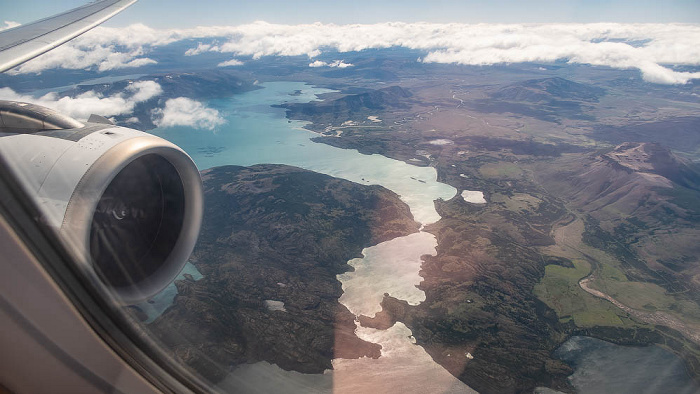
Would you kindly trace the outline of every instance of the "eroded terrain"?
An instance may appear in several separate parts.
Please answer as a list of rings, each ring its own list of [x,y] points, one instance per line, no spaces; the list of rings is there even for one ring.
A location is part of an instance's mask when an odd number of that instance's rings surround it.
[[[315,141],[371,154],[378,153],[414,164],[435,166],[441,180],[461,190],[483,190],[487,204],[470,203],[459,197],[435,203],[442,219],[427,229],[438,237],[438,256],[425,256],[422,273],[427,300],[415,308],[387,295],[380,314],[361,318],[363,326],[388,327],[396,321],[404,322],[436,361],[480,392],[514,392],[543,385],[569,391],[564,377],[572,371],[551,354],[570,334],[581,333],[624,344],[663,344],[683,356],[690,371],[698,377],[700,351],[695,333],[700,326],[697,248],[700,180],[698,169],[698,131],[693,125],[700,114],[700,104],[686,98],[696,87],[689,87],[675,96],[656,88],[634,101],[638,86],[624,86],[614,79],[594,83],[577,82],[559,77],[535,78],[508,83],[480,80],[473,73],[460,80],[445,78],[428,83],[408,78],[393,86],[328,97],[325,102],[287,105],[289,118],[312,121],[308,128],[321,134]],[[588,76],[579,74],[576,79],[584,82]]]
[[[474,389],[486,393],[527,391],[542,385],[568,392],[571,367],[555,357],[553,351],[571,335],[587,335],[626,345],[660,344],[680,355],[696,379],[700,376],[700,349],[693,334],[700,325],[698,225],[700,218],[699,134],[700,87],[693,84],[669,87],[644,83],[632,72],[591,67],[526,64],[486,68],[448,65],[417,64],[409,53],[387,58],[371,51],[349,59],[355,66],[341,70],[311,70],[300,62],[280,73],[280,64],[201,78],[192,77],[183,83],[235,83],[238,89],[256,89],[251,81],[297,80],[336,90],[315,103],[283,104],[288,118],[308,121],[306,128],[319,134],[313,141],[368,154],[379,154],[418,166],[433,166],[440,180],[459,190],[453,199],[435,201],[441,220],[425,228],[438,239],[437,255],[424,257],[420,289],[427,295],[424,302],[414,307],[387,294],[382,302],[383,312],[359,318],[361,326],[386,329],[401,321],[436,362]],[[267,168],[260,175],[263,189],[246,180],[238,190],[233,181],[210,202],[211,226],[205,229],[195,262],[207,280],[178,282],[179,295],[173,307],[152,327],[182,359],[199,371],[216,370],[211,377],[219,379],[227,372],[219,366],[265,360],[290,370],[317,373],[330,366],[332,357],[379,357],[377,346],[355,338],[353,317],[338,304],[341,289],[335,278],[362,247],[418,229],[407,220],[360,225],[340,211],[353,208],[353,201],[324,185],[308,184],[345,202],[331,212],[347,219],[328,222],[321,228],[285,224],[274,228],[292,239],[304,239],[305,253],[296,241],[260,244],[264,223],[284,223],[285,215],[328,209],[327,201],[315,206],[315,194],[298,194],[297,204],[260,207],[259,198],[270,192],[267,178],[282,180]],[[294,276],[306,291],[294,293],[286,286],[294,269],[283,261],[298,261],[306,261],[302,268],[313,275]],[[235,178],[259,169],[214,170],[207,175],[209,184],[222,170]],[[165,327],[178,326],[192,342],[202,344],[197,351]],[[153,127],[147,102],[136,116],[143,127]],[[252,258],[266,261],[264,272],[250,272],[245,263]],[[211,294],[202,287],[244,288]],[[228,199],[239,197],[253,193],[231,208]],[[332,343],[334,335],[347,339],[347,346]],[[218,250],[215,245],[232,245],[235,252]],[[263,340],[252,340],[251,332],[264,332]],[[251,286],[234,283],[234,272]],[[317,330],[323,334],[317,342],[309,335]],[[278,215],[257,216],[274,208]],[[230,231],[226,221],[238,224]],[[195,322],[207,322],[203,331]]]

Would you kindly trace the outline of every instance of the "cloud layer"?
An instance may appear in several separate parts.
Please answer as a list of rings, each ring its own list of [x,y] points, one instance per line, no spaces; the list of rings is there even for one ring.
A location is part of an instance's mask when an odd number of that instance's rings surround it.
[[[386,23],[363,25],[308,24],[298,25],[282,25],[256,22],[251,24],[227,27],[202,27],[191,29],[153,29],[141,24],[119,29],[100,27],[87,33],[65,47],[42,56],[20,67],[18,72],[36,72],[53,67],[76,68],[93,68],[103,71],[117,68],[135,67],[156,62],[147,56],[151,47],[166,45],[183,40],[208,40],[187,50],[186,55],[194,56],[206,52],[220,52],[257,59],[264,56],[308,56],[311,60],[326,51],[350,52],[373,48],[403,47],[423,51],[424,55],[417,61],[437,63],[452,63],[470,65],[489,65],[502,63],[567,61],[571,63],[605,66],[621,69],[638,69],[646,81],[665,84],[677,84],[700,78],[700,73],[674,71],[669,65],[700,65],[700,26],[685,24],[622,24],[606,23],[584,24],[474,24]]]
[[[39,98],[35,98],[31,96],[18,94],[9,88],[0,88],[0,99],[5,100],[28,102],[51,108],[76,119],[85,120],[92,114],[97,114],[107,117],[118,115],[124,115],[132,113],[136,104],[148,100],[161,94],[162,90],[161,86],[153,81],[139,81],[128,86],[124,93],[104,97],[93,91],[89,91],[74,97],[60,97],[55,93],[49,93]]]

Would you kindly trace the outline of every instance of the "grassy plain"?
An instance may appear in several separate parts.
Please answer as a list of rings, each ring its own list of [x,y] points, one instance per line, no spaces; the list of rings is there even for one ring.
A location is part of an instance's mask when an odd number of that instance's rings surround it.
[[[482,166],[479,171],[483,176],[487,178],[506,179],[515,179],[519,178],[522,174],[522,170],[516,165],[511,163],[503,162],[496,163],[489,163]]]
[[[629,281],[618,268],[608,265],[602,265],[595,279],[590,286],[607,294],[631,308],[650,312],[661,311],[667,312],[687,324],[694,325],[700,329],[700,308],[696,303],[682,299],[681,297],[670,295],[662,287],[655,284]]]
[[[570,268],[554,265],[548,265],[545,269],[545,275],[541,282],[534,289],[535,295],[556,311],[560,321],[564,323],[573,319],[574,323],[580,327],[608,326],[619,327],[627,327],[636,325],[623,312],[608,302],[595,297],[587,293],[579,287],[578,282],[591,272],[591,265],[583,259],[572,260],[574,267]]]
[[[584,229],[583,221],[577,219],[557,228],[554,235],[556,244],[542,249],[544,253],[569,259],[573,262],[574,268],[568,268],[556,265],[548,265],[545,269],[545,275],[535,289],[535,294],[556,311],[561,321],[573,319],[578,326],[587,327],[598,325],[623,326],[634,324],[623,311],[614,306],[609,302],[593,296],[582,290],[578,284],[579,280],[590,274],[594,274],[589,286],[606,294],[632,309],[648,312],[663,311],[677,318],[688,325],[700,328],[700,306],[681,297],[668,294],[662,287],[655,284],[630,281],[622,271],[618,260],[603,251],[581,242],[581,235]]]

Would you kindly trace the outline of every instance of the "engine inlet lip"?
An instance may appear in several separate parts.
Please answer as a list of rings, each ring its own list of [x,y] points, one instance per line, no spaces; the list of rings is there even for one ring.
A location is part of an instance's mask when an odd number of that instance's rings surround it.
[[[203,190],[199,172],[191,158],[177,146],[158,137],[145,135],[119,143],[107,151],[94,162],[79,181],[68,203],[65,216],[59,231],[65,240],[69,249],[80,263],[80,268],[97,287],[120,304],[128,305],[146,301],[167,286],[182,269],[193,249],[199,234],[203,212]],[[103,282],[95,270],[90,253],[90,232],[93,214],[100,199],[111,182],[126,166],[141,157],[149,154],[153,154],[163,157],[174,167],[181,179],[184,192],[185,206],[182,228],[173,249],[161,267],[151,276],[129,286],[113,287]]]

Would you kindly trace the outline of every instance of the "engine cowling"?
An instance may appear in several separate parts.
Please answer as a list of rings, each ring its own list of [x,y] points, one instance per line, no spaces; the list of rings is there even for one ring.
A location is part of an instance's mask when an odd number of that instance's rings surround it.
[[[84,273],[94,282],[125,304],[133,304],[147,300],[167,286],[180,272],[193,249],[199,233],[203,210],[202,185],[198,170],[190,157],[179,147],[158,137],[136,130],[115,126],[102,117],[92,117],[89,122],[81,123],[43,107],[24,103],[0,101],[0,151],[34,199],[43,215],[40,219],[58,232]]]

